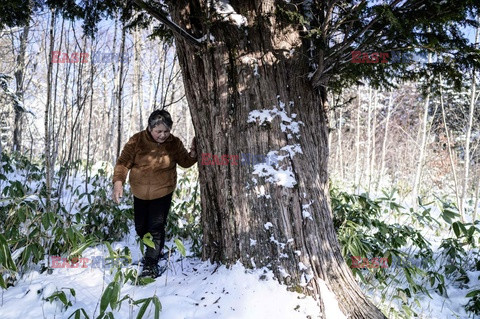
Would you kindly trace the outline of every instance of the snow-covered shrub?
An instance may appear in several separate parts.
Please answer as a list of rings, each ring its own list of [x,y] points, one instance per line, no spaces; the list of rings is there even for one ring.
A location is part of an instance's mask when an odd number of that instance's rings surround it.
[[[193,169],[187,169],[189,170],[182,171],[177,183],[177,187],[174,193],[172,204],[168,217],[167,224],[167,239],[175,238],[179,238],[191,241],[191,249],[194,254],[198,256],[201,254],[202,242],[202,231],[200,223],[200,216],[201,212],[199,188],[197,175],[197,171]]]

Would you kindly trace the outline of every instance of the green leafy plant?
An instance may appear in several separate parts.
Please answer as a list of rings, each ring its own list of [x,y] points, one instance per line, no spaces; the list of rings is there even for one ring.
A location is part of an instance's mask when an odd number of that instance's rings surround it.
[[[352,256],[358,256],[366,260],[370,260],[380,257],[387,258],[389,268],[378,267],[352,268],[352,272],[359,278],[367,289],[380,290],[382,296],[392,296],[392,300],[398,300],[401,308],[389,307],[384,307],[389,304],[384,300],[380,306],[389,316],[399,318],[409,318],[416,315],[413,305],[418,303],[417,294],[422,293],[429,296],[429,292],[425,283],[429,274],[438,288],[445,290],[443,278],[438,272],[431,270],[434,263],[433,252],[428,242],[419,231],[412,226],[418,221],[414,220],[409,224],[404,222],[400,223],[394,221],[407,215],[403,206],[397,203],[395,199],[395,191],[383,192],[383,197],[373,199],[366,193],[357,195],[341,191],[331,186],[331,199],[334,216],[334,224],[342,249],[342,253],[348,265],[352,266]],[[406,266],[400,266],[393,262],[404,260],[418,260],[420,264],[410,263]],[[425,210],[421,215],[424,222],[436,222]],[[392,284],[398,288],[392,290]]]
[[[470,312],[474,313],[476,315],[480,315],[480,288],[476,290],[470,291],[466,296],[467,298],[471,298],[465,306],[465,309]]]
[[[190,169],[183,172],[183,173],[178,180],[171,208],[167,220],[166,235],[168,240],[175,238],[187,240],[190,240],[192,245],[191,250],[195,256],[200,256],[202,247],[202,231],[200,223],[200,216],[201,212],[199,190],[199,186],[197,178],[197,171]]]
[[[159,319],[161,310],[162,310],[162,306],[161,303],[156,295],[153,296],[148,298],[141,299],[133,302],[134,305],[141,305],[141,306],[136,318],[139,319],[143,318],[150,303],[152,303],[154,308],[154,317],[152,318]],[[151,318],[151,316],[148,317]]]
[[[63,289],[67,289],[70,292],[71,296],[75,298],[76,294],[75,290],[72,288],[63,288],[62,290],[58,290],[53,293],[53,294],[43,299],[49,301],[51,304],[53,301],[57,301],[61,302],[63,311],[64,310],[66,310],[73,305],[71,301],[67,296]]]

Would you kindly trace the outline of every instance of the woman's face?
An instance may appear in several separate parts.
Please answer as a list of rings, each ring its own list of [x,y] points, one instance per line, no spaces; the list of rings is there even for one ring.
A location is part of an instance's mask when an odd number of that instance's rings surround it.
[[[163,143],[169,137],[170,133],[170,129],[166,126],[164,124],[160,124],[151,129],[149,127],[149,130],[154,140],[158,142],[159,143]]]

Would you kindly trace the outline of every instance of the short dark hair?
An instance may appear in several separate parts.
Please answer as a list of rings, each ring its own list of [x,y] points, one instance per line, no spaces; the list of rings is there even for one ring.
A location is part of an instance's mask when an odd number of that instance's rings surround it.
[[[148,125],[150,129],[154,129],[157,125],[163,124],[169,128],[170,129],[172,128],[173,122],[170,113],[165,110],[161,109],[163,110],[157,110],[153,111],[149,117],[148,121]]]

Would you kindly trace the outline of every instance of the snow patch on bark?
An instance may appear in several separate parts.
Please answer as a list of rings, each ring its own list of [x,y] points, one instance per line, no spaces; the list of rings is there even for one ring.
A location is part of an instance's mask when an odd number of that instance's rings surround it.
[[[246,26],[247,24],[247,18],[242,15],[238,14],[229,3],[228,0],[223,0],[219,1],[214,1],[214,7],[216,11],[219,15],[223,17],[223,21],[229,22],[229,21],[233,23],[239,27]]]
[[[272,235],[271,234],[270,241],[274,243],[282,249],[280,250],[284,250],[286,246],[286,243],[278,242],[280,241],[276,240],[274,236]]]
[[[253,72],[255,77],[259,77],[258,68],[258,61],[257,59],[250,56],[242,56],[240,59],[241,62],[246,65],[253,67]]]
[[[248,116],[247,123],[251,123],[259,121],[259,125],[263,125],[266,121],[271,123],[276,116],[280,117],[281,121],[280,125],[282,132],[288,133],[288,138],[291,138],[294,133],[298,139],[300,135],[300,126],[305,124],[301,121],[295,121],[297,114],[293,113],[289,116],[284,109],[285,105],[282,101],[279,102],[280,110],[276,106],[272,109],[263,109],[250,111]]]
[[[300,271],[304,271],[308,269],[308,268],[304,263],[300,262],[298,264]]]
[[[303,154],[303,152],[301,148],[300,144],[296,144],[292,145],[287,145],[281,148],[281,150],[286,151],[289,153],[290,157],[292,157],[296,154],[298,153]]]
[[[255,189],[256,195],[257,193],[257,198],[260,197],[271,198],[271,197],[268,193],[267,195],[265,189],[263,185],[258,186],[260,187],[257,186]]]
[[[296,181],[294,177],[293,172],[288,168],[285,170],[280,168],[276,169],[269,165],[261,163],[263,164],[255,164],[253,173],[261,177],[267,177],[266,180],[268,182],[274,183],[280,186],[289,187],[287,188],[292,188],[296,185]]]
[[[313,201],[312,201],[308,204],[302,205],[302,215],[304,219],[309,218],[311,220],[313,220],[312,215],[308,210],[308,209],[313,203]]]
[[[284,167],[281,168],[278,162],[288,157],[292,158],[297,154],[303,154],[300,144],[294,144],[292,145],[287,145],[278,150],[270,151],[268,154],[268,158],[274,158],[276,159],[275,163],[261,163],[254,165],[254,169],[253,173],[261,177],[266,177],[266,181],[282,186],[292,188],[297,184],[294,175],[290,166]],[[299,138],[300,125],[303,125],[303,122],[293,120],[298,116],[294,113],[288,115],[285,109],[285,104],[279,99],[279,108],[254,110],[249,113],[247,123],[256,123],[261,125],[267,122],[271,123],[277,115],[281,120],[280,125],[282,132],[287,133],[287,137],[291,138],[293,133]],[[293,102],[289,102],[290,106],[293,106]],[[280,152],[284,152],[285,154],[281,156]]]
[[[268,222],[264,224],[264,228],[267,230],[269,230],[272,226],[273,228],[273,224],[270,222]]]
[[[328,288],[323,280],[318,278],[317,283],[320,289],[321,297],[321,301],[323,302],[325,311],[325,317],[328,319],[347,319],[347,317],[340,309],[338,305],[338,301],[336,297]]]
[[[284,268],[280,266],[278,269],[279,269],[279,272],[283,279],[284,278],[289,277],[290,275]]]

